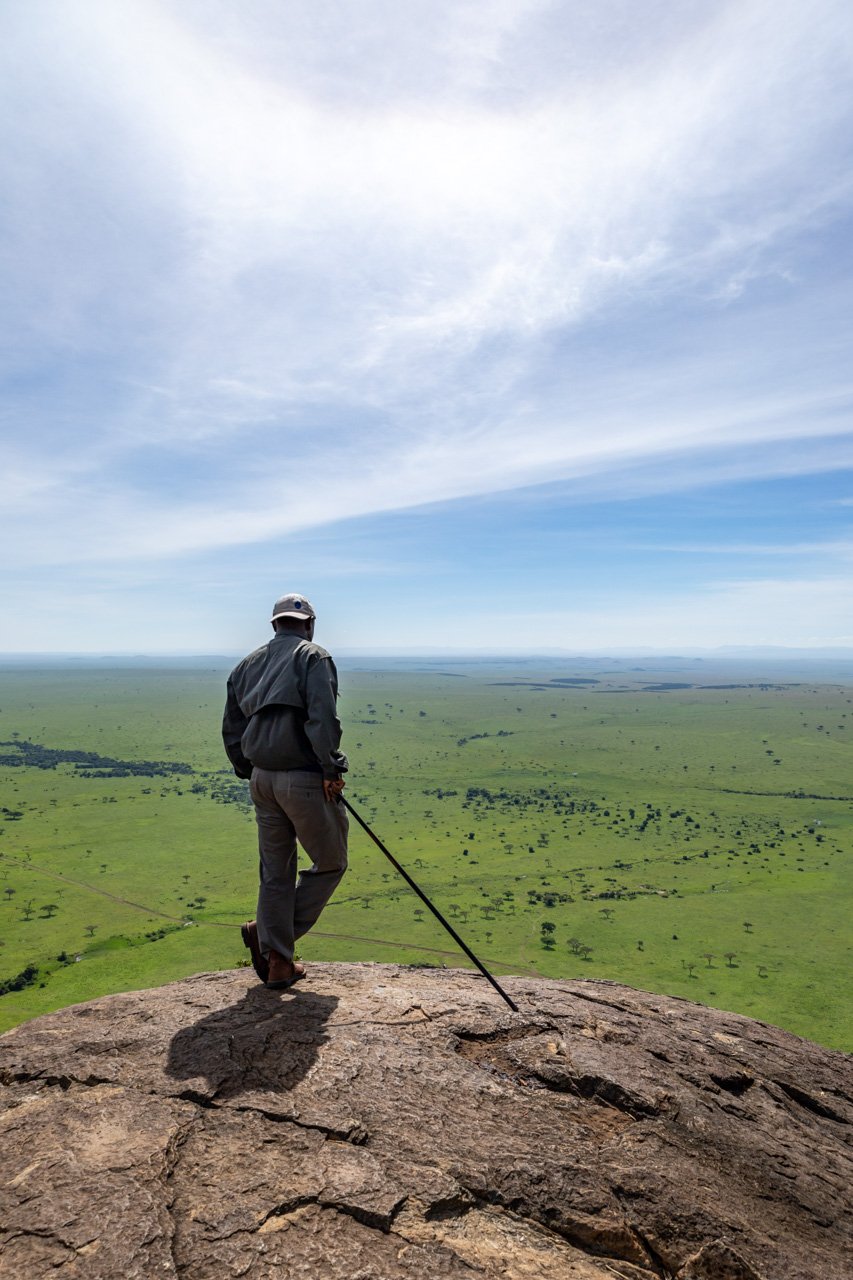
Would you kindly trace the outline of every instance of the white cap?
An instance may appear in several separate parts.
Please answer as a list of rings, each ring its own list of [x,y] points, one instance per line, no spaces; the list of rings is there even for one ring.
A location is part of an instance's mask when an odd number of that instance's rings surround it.
[[[288,594],[278,598],[273,607],[271,622],[281,618],[291,618],[314,619],[316,615],[312,605],[305,597],[298,594]]]

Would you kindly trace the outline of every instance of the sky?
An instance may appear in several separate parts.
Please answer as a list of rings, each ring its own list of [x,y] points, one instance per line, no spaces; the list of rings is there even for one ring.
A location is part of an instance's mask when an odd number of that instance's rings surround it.
[[[853,9],[837,0],[295,0],[0,0],[0,272],[2,276],[0,473],[5,551],[0,586],[0,652],[241,653],[267,639],[272,600],[291,589],[308,595],[318,612],[317,639],[333,651],[509,653],[714,649],[719,646],[853,647],[853,309],[850,282],[853,259]]]

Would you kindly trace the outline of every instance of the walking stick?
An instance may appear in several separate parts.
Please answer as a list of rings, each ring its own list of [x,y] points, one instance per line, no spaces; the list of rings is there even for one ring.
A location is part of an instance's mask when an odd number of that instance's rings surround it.
[[[457,944],[487,979],[512,1010],[518,1013],[518,1007],[474,954],[450,924],[396,859],[344,796],[340,794],[339,799],[360,825],[448,932]]]

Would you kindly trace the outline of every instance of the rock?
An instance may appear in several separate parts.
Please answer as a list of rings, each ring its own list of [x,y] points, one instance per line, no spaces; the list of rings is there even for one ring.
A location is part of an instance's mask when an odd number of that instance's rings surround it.
[[[0,1277],[62,1276],[64,1280],[260,1277],[320,1280],[426,1280],[477,1276],[485,1280],[653,1280],[850,1280],[851,1059],[746,1018],[604,982],[507,979],[521,1012],[512,1014],[483,980],[465,971],[314,963],[307,979],[288,992],[267,991],[249,970],[203,975],[156,990],[112,996],[41,1018],[1,1037]]]
[[[676,1280],[762,1280],[761,1276],[735,1251],[721,1241],[713,1241],[706,1245],[679,1270]]]

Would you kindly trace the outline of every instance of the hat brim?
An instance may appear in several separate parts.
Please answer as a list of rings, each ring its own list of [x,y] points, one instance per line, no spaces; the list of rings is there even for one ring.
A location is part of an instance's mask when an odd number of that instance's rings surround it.
[[[315,615],[306,611],[286,611],[288,612],[277,613],[272,616],[271,621],[273,621],[284,618],[292,618],[306,620],[315,620]]]

